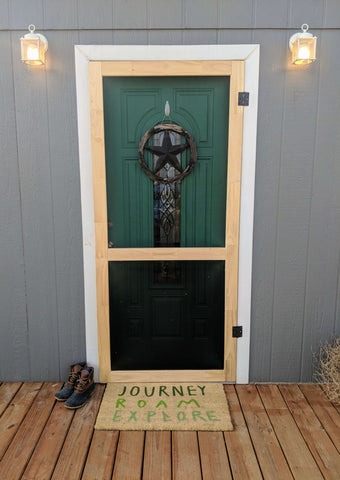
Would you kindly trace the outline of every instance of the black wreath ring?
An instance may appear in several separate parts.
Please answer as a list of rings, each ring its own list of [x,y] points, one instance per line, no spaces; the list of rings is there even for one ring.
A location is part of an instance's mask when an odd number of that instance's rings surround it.
[[[146,131],[140,142],[138,150],[138,160],[141,167],[144,172],[153,182],[169,184],[181,180],[191,173],[195,165],[197,158],[197,151],[195,143],[190,133],[181,127],[175,124],[159,124]],[[172,145],[171,140],[169,142],[165,147],[149,146],[146,145],[150,137],[158,133],[163,132],[168,135],[171,131],[178,134],[186,139],[186,144]],[[156,171],[151,171],[145,162],[144,154],[144,150],[147,150],[159,157],[160,168],[156,168]],[[170,179],[161,177],[158,173],[166,163],[170,163],[180,173]],[[190,147],[190,160],[184,171],[176,160],[176,155],[184,151]]]

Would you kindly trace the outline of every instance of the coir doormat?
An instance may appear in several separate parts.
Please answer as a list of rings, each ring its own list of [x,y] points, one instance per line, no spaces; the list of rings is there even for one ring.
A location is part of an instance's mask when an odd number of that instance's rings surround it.
[[[210,383],[173,383],[169,384],[151,383],[108,383],[104,395],[95,427],[98,430],[193,430],[220,431],[233,430],[227,401],[222,384]]]

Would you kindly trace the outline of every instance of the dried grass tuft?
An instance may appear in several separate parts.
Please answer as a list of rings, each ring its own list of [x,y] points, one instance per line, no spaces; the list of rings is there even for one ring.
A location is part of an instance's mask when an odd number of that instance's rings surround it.
[[[318,353],[314,357],[316,367],[315,378],[317,382],[322,383],[326,394],[331,401],[340,406],[340,337],[338,338],[334,338],[331,343],[325,342],[321,345]]]

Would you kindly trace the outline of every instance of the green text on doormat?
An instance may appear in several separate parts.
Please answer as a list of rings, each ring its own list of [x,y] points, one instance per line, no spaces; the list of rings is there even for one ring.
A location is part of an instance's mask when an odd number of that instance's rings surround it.
[[[176,383],[170,384],[148,383],[108,383],[100,409],[95,428],[101,430],[199,430],[218,431],[233,430],[227,400],[222,385],[213,383]]]

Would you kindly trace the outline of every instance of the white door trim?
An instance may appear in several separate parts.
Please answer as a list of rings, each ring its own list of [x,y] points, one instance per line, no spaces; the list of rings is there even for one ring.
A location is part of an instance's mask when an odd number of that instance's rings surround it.
[[[144,45],[127,46],[109,45],[75,45],[75,52],[79,151],[80,167],[84,276],[86,347],[87,361],[98,371],[98,347],[97,324],[95,244],[91,143],[88,65],[89,61],[143,60],[245,60],[245,89],[250,95],[249,106],[244,108],[242,169],[239,253],[238,305],[238,325],[243,325],[243,337],[237,340],[236,383],[249,383],[249,373],[252,262],[255,173],[258,91],[259,61],[259,45],[194,45],[166,46]]]

